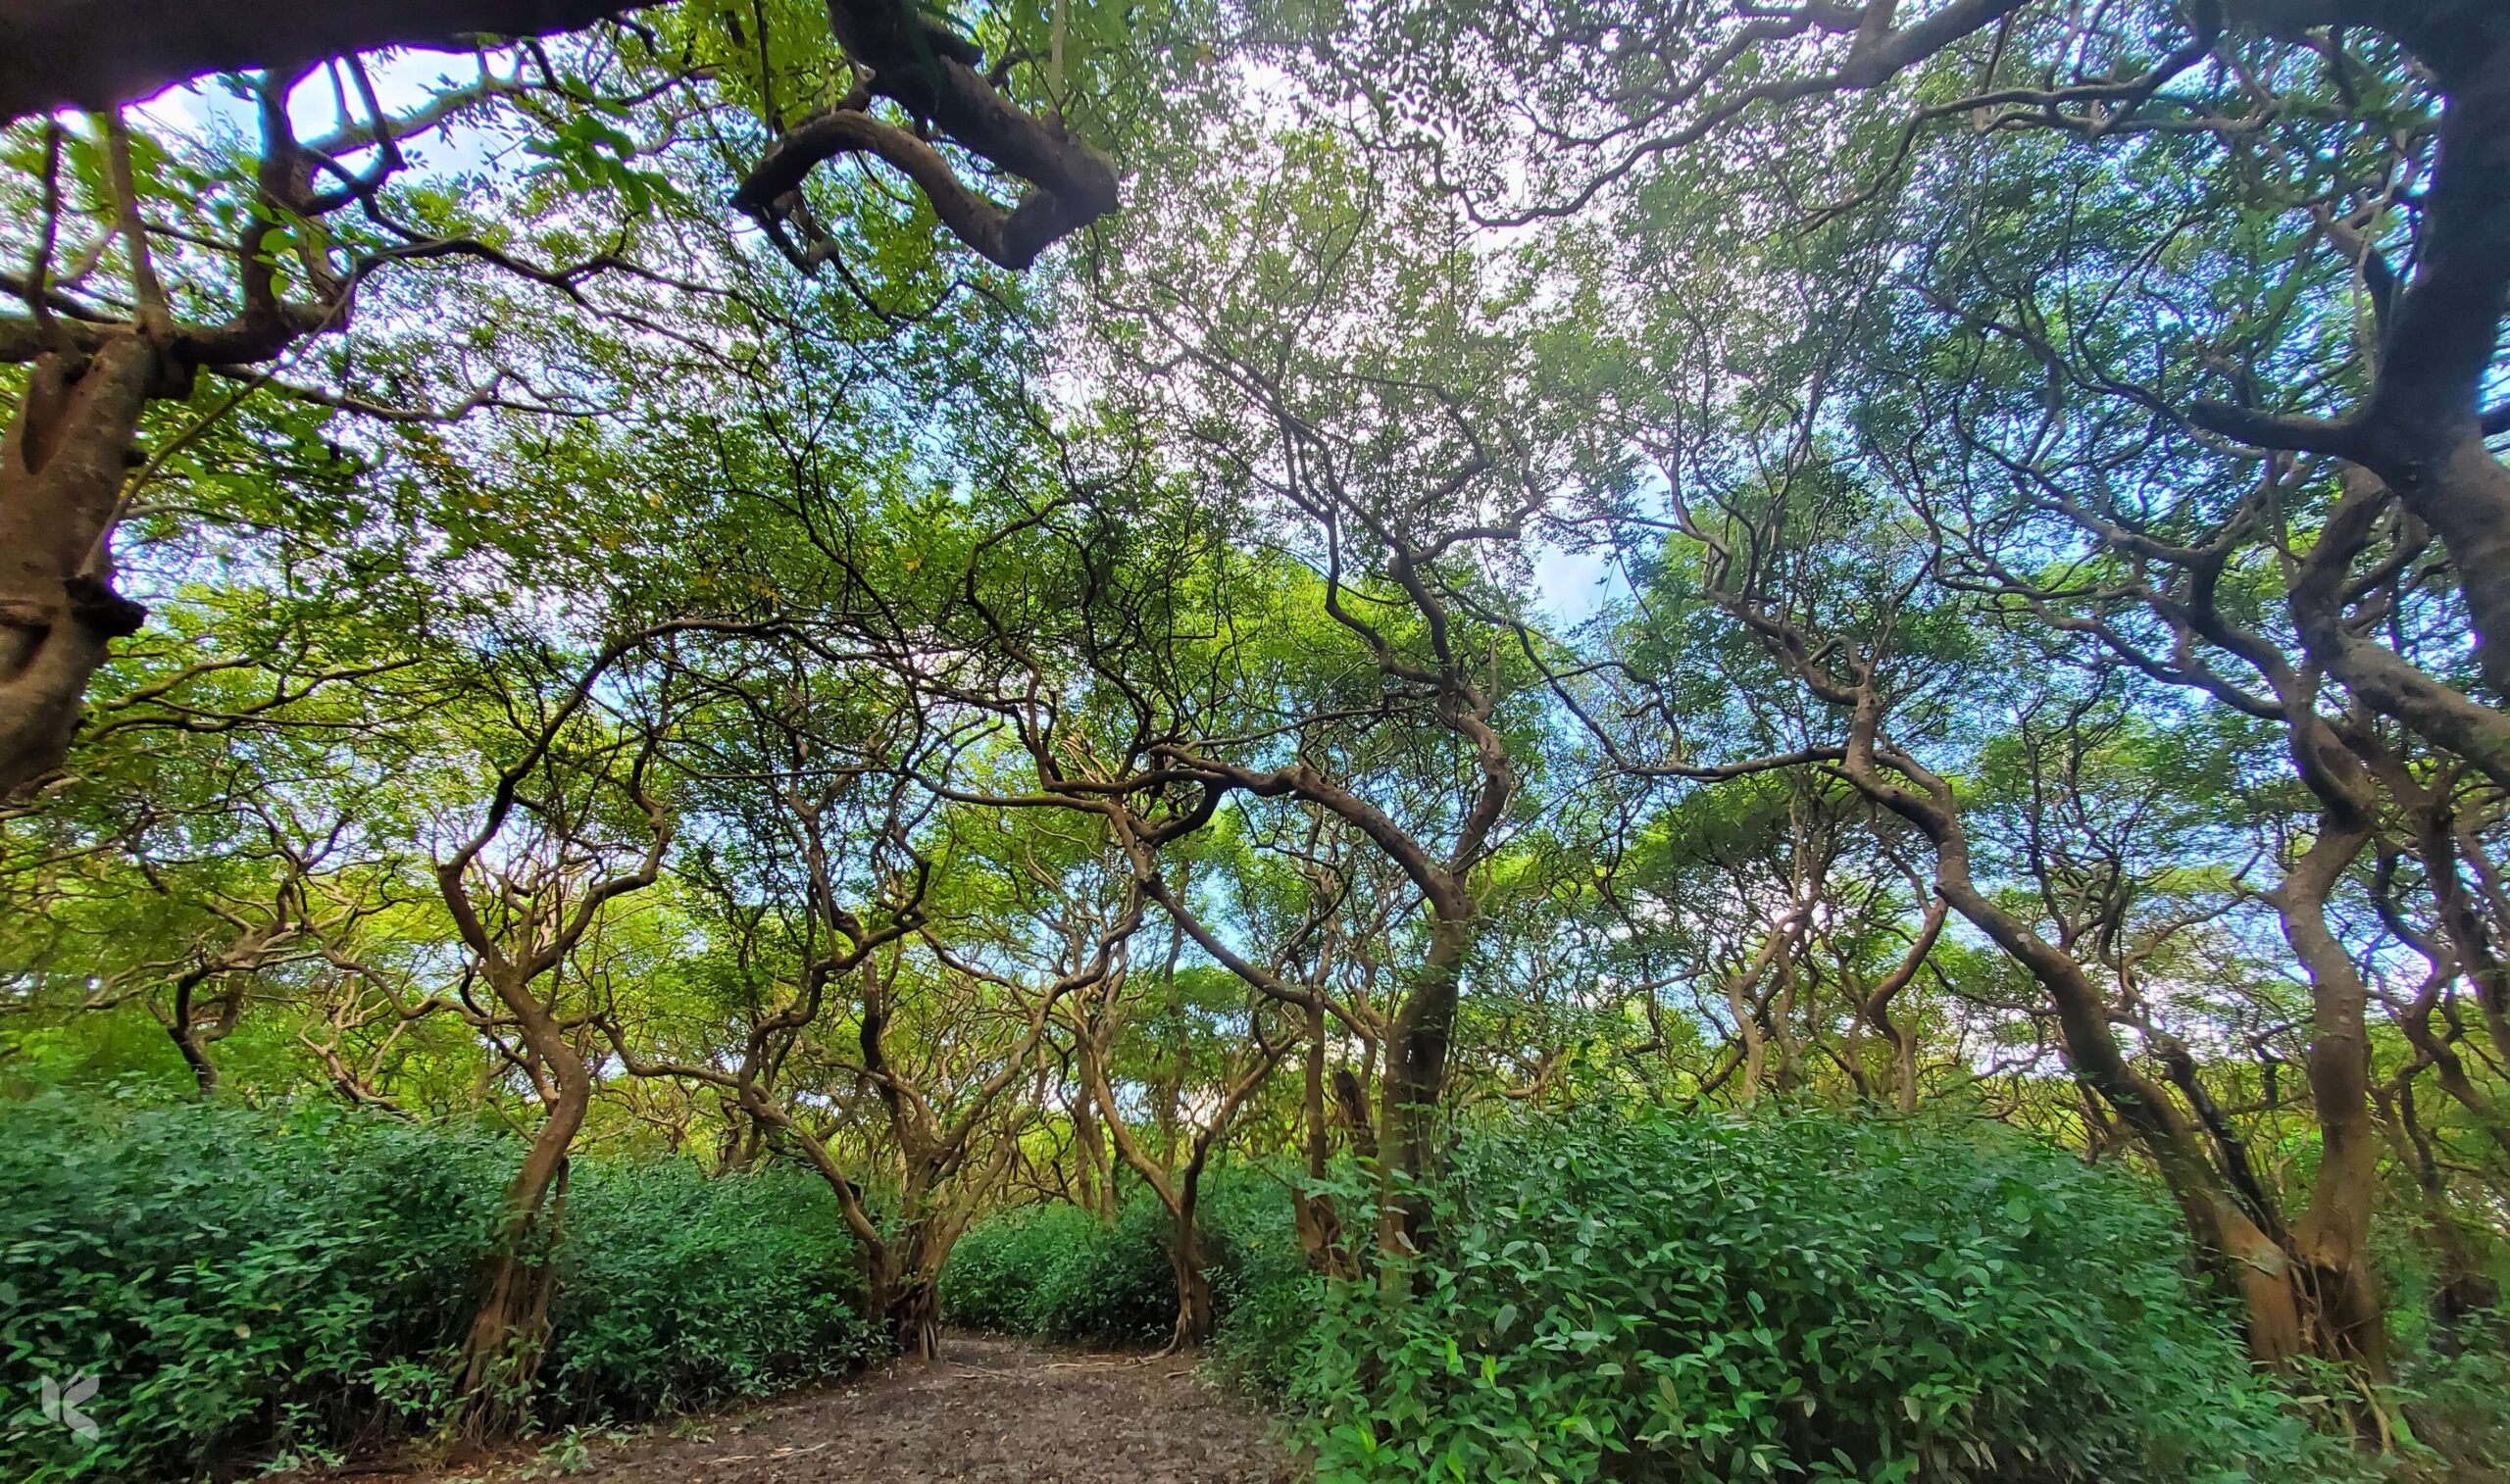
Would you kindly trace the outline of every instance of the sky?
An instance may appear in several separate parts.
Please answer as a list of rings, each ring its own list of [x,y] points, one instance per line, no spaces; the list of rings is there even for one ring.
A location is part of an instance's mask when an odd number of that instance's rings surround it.
[[[1626,592],[1626,584],[1606,554],[1592,551],[1573,553],[1545,544],[1536,549],[1533,571],[1536,590],[1544,610],[1564,628],[1584,620],[1611,598]]]
[[[421,107],[443,87],[468,85],[477,80],[481,64],[477,54],[405,49],[365,54],[368,74],[385,111],[398,114]],[[136,106],[135,111],[158,124],[204,138],[215,127],[230,128],[249,137],[258,131],[253,110],[212,77],[174,86]],[[477,129],[439,130],[411,142],[405,150],[423,170],[455,171],[477,168],[487,163],[482,149],[491,141]],[[291,93],[289,114],[300,137],[313,138],[341,125],[330,77],[319,69]],[[354,83],[344,81],[355,109]],[[506,62],[502,54],[490,54],[492,62]]]

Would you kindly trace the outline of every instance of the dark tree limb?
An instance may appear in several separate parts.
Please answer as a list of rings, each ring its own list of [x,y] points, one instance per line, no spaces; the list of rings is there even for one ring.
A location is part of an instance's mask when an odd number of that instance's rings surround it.
[[[645,0],[340,0],[276,7],[247,0],[17,0],[0,10],[0,123],[66,107],[99,109],[136,100],[177,82],[212,73],[291,68],[357,51],[399,45],[468,50],[475,35],[534,36],[580,29],[610,15],[636,8]]]
[[[769,220],[816,166],[848,152],[873,156],[906,175],[928,197],[944,225],[974,250],[1008,270],[1024,269],[1048,245],[1118,209],[1117,176],[1108,162],[1054,122],[1018,109],[979,68],[983,58],[972,42],[926,20],[904,0],[831,0],[829,22],[848,56],[866,74],[864,85],[840,107],[795,124],[773,145],[733,196],[735,207]],[[1032,187],[1008,211],[964,184],[949,161],[921,133],[869,113],[872,99],[888,99],[958,146]]]

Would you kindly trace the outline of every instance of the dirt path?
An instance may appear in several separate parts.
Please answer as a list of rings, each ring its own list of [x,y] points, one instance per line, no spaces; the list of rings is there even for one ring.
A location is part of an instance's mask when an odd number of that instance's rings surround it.
[[[590,1440],[590,1466],[570,1477],[604,1484],[1287,1484],[1305,1475],[1267,1436],[1263,1413],[1216,1392],[1193,1374],[1191,1360],[1063,1352],[1001,1338],[952,1337],[939,1363],[894,1362],[844,1385],[780,1399],[750,1410],[680,1421],[622,1440]],[[499,1464],[405,1476],[435,1484],[551,1476],[551,1459],[527,1457]]]

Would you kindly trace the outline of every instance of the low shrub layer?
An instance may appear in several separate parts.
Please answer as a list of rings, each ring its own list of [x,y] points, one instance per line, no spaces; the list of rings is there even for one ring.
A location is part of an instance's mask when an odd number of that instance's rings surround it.
[[[788,1165],[734,1176],[712,1176],[686,1161],[625,1163],[590,1162],[571,1190],[550,1353],[540,1374],[543,1415],[576,1418],[643,1416],[681,1410],[732,1396],[759,1397],[852,1368],[875,1354],[878,1338],[862,1317],[863,1286],[856,1247],[833,1196],[817,1175]]]
[[[945,1321],[963,1327],[1038,1336],[1066,1342],[1122,1345],[1165,1339],[1172,1332],[1177,1311],[1177,1291],[1167,1247],[1171,1218],[1157,1200],[1144,1192],[1122,1206],[1113,1224],[1076,1207],[1061,1204],[1013,1209],[981,1221],[961,1239],[942,1274],[940,1295]]]
[[[962,1327],[1033,1336],[1071,1343],[1123,1345],[1164,1341],[1173,1333],[1179,1300],[1169,1247],[1173,1226],[1168,1211],[1147,1190],[1137,1190],[1121,1205],[1112,1223],[1070,1205],[1031,1206],[998,1212],[974,1226],[958,1244],[942,1275],[940,1294],[945,1320]],[[1284,1186],[1258,1171],[1233,1167],[1210,1179],[1199,1210],[1224,1337],[1250,1295],[1284,1276],[1301,1273]]]
[[[1539,1122],[1465,1137],[1435,1200],[1439,1237],[1409,1288],[1336,1283],[1305,1335],[1279,1327],[1294,1358],[1264,1362],[1287,1374],[1324,1480],[1494,1479],[2189,1480],[2293,1477],[2318,1446],[2250,1370],[2234,1336],[2199,1299],[2174,1215],[2131,1180],[1988,1130],[1799,1114]]]
[[[55,1098],[0,1107],[0,1477],[27,1480],[222,1476],[285,1458],[321,1458],[399,1432],[427,1430],[448,1403],[449,1364],[474,1303],[503,1186],[519,1155],[511,1140],[326,1109],[132,1108],[99,1100]],[[568,1197],[558,1301],[538,1404],[543,1420],[644,1414],[733,1395],[754,1395],[852,1365],[867,1348],[852,1247],[828,1193],[796,1171],[711,1180],[686,1162],[622,1163],[578,1160]],[[43,1381],[71,1393],[82,1376],[96,1388],[77,1408],[97,1424],[92,1438],[42,1414]]]
[[[1074,1206],[1057,1204],[1014,1209],[980,1221],[960,1240],[941,1275],[940,1297],[944,1321],[961,1327],[1118,1345],[1161,1337],[1174,1322],[1177,1302],[1172,1270],[1163,1245],[1167,1215],[1154,1200],[1145,1197],[1127,1203],[1112,1225]]]

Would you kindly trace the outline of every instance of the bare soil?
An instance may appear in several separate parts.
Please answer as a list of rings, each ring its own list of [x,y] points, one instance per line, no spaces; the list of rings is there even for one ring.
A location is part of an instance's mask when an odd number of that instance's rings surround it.
[[[590,1465],[566,1477],[602,1484],[1288,1484],[1307,1477],[1288,1453],[1268,1439],[1266,1414],[1212,1388],[1195,1374],[1193,1359],[1070,1352],[1001,1338],[952,1336],[937,1363],[898,1360],[841,1385],[796,1394],[742,1410],[685,1418],[634,1434],[589,1438]],[[346,1473],[436,1484],[554,1479],[559,1461],[547,1454],[520,1453],[458,1468],[354,1469]]]

